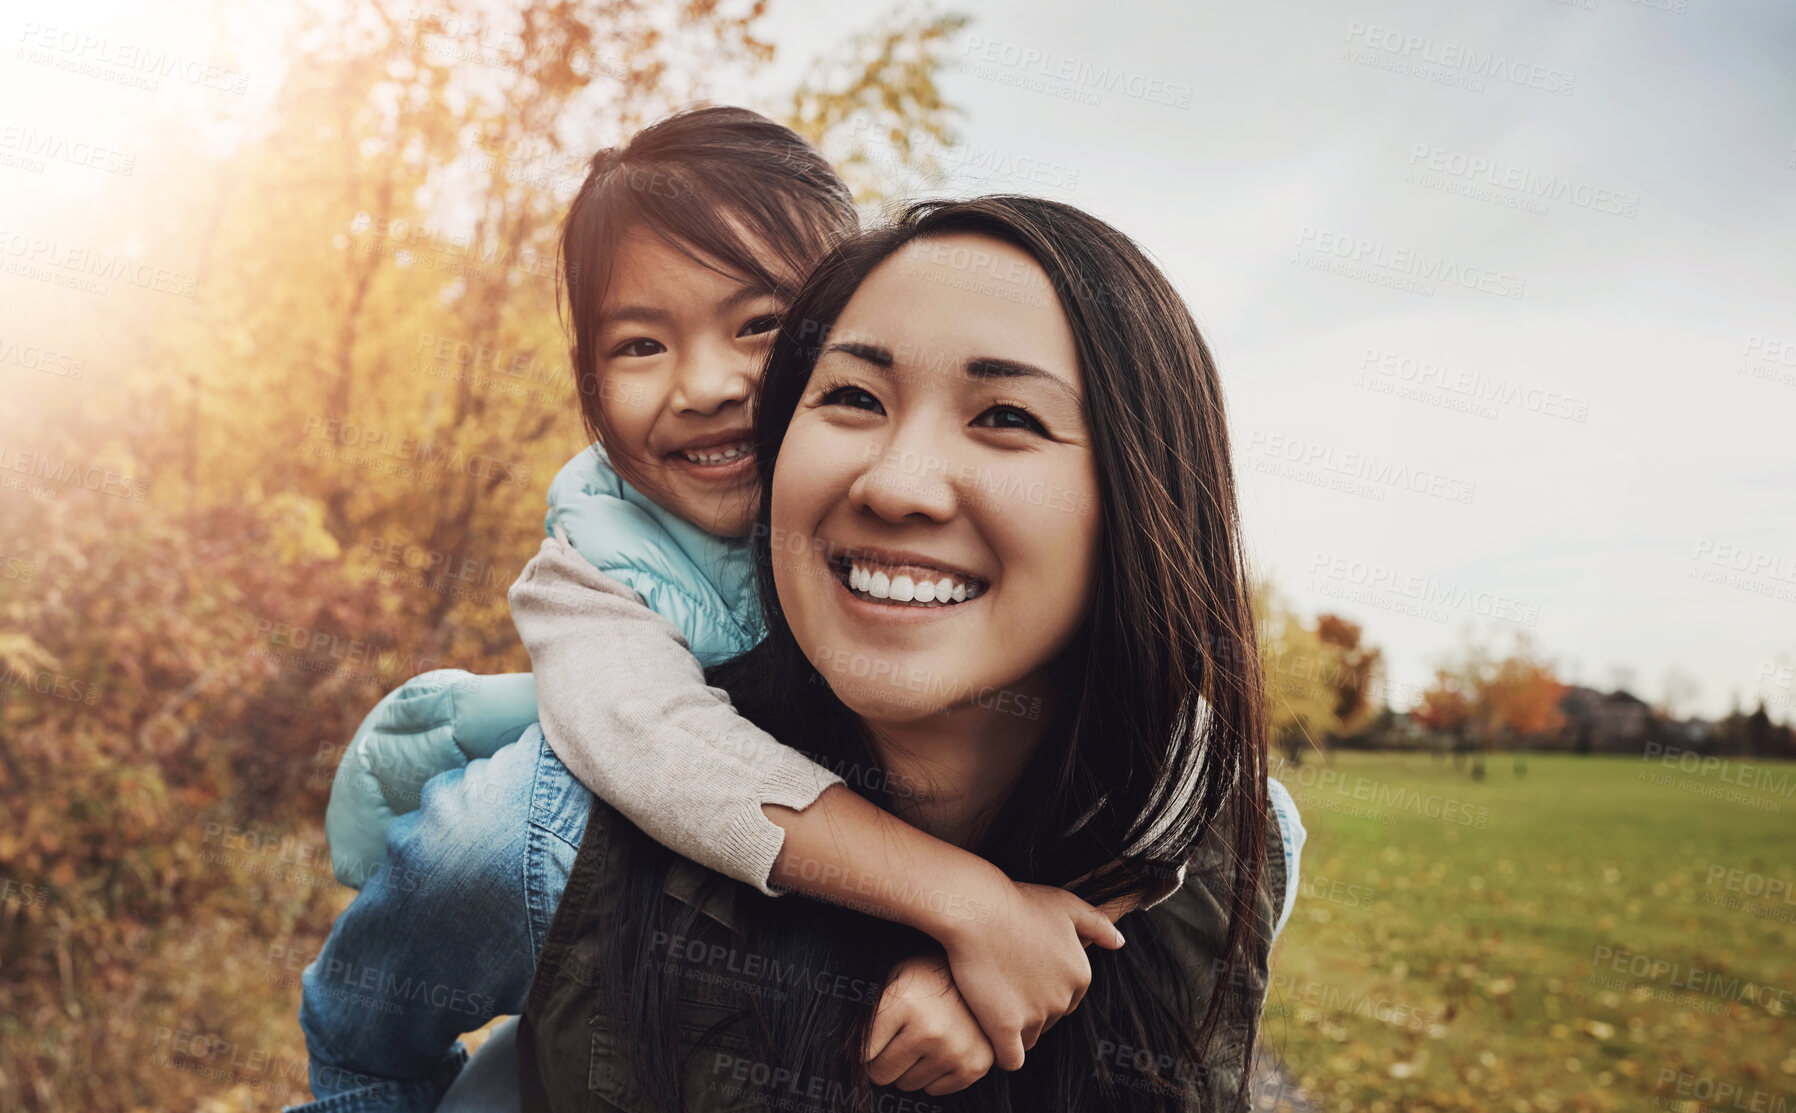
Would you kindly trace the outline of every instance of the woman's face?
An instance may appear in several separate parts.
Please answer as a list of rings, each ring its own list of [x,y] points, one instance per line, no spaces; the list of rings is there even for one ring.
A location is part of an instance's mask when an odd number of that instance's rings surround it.
[[[912,242],[877,267],[858,288],[829,335],[781,445],[772,491],[774,575],[783,610],[804,653],[847,706],[871,722],[905,723],[971,703],[1001,714],[1040,716],[1046,667],[1076,632],[1091,593],[1100,535],[1096,469],[1085,418],[1074,337],[1042,269],[1022,250],[979,235],[955,234]]]

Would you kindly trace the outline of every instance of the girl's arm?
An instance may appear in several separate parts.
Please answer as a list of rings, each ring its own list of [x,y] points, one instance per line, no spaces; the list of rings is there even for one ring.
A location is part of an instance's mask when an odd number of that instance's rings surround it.
[[[989,1036],[1001,1067],[1014,1070],[1041,1030],[1075,1006],[1091,977],[1083,945],[1121,946],[1110,918],[1062,888],[1016,884],[985,860],[902,822],[840,784],[841,779],[740,717],[722,690],[709,687],[681,632],[565,542],[551,536],[511,589],[512,615],[536,671],[539,711],[547,742],[573,774],[658,842],[703,865],[777,896],[777,884],[920,929],[942,943],[963,996]]]

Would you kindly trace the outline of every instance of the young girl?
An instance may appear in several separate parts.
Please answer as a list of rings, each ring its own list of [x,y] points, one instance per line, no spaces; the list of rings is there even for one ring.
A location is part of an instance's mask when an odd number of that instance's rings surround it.
[[[394,1107],[430,1107],[462,1063],[455,1037],[502,1012],[517,1012],[584,824],[585,806],[569,769],[649,834],[693,860],[772,895],[781,884],[917,927],[944,943],[956,984],[991,1049],[898,1046],[888,1057],[972,1075],[981,1054],[1012,1070],[1043,1029],[1073,1006],[1089,978],[1082,942],[1117,943],[1113,928],[1064,889],[1014,885],[989,863],[898,821],[840,784],[873,770],[822,767],[740,719],[698,671],[748,650],[762,635],[743,535],[755,510],[754,459],[745,449],[755,365],[786,298],[828,242],[855,224],[845,188],[816,152],[791,132],[745,110],[716,108],[673,116],[598,159],[567,220],[562,247],[582,412],[604,444],[573,460],[550,488],[549,547],[578,553],[613,591],[515,588],[514,611],[543,681],[431,673],[386,698],[365,724],[339,770],[327,825],[340,878],[369,882],[307,974],[304,1008],[315,1094]],[[926,958],[899,963],[886,988],[892,1018],[916,1016],[915,1034],[965,1013]],[[454,926],[414,916],[442,886],[464,886],[472,902]],[[550,748],[507,746],[539,712]],[[423,810],[386,825],[417,802],[417,786],[436,769],[451,769],[422,792]],[[1113,913],[1158,893],[1123,899]]]

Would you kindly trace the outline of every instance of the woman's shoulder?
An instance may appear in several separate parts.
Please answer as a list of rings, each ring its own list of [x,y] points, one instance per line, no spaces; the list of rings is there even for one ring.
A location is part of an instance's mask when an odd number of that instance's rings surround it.
[[[1152,918],[1158,931],[1175,954],[1188,965],[1204,967],[1212,977],[1216,971],[1216,957],[1224,954],[1234,882],[1235,858],[1232,848],[1232,821],[1227,812],[1215,822],[1185,868],[1183,882],[1170,896],[1141,914]],[[1264,826],[1265,854],[1251,912],[1248,953],[1241,957],[1263,977],[1268,968],[1272,939],[1288,898],[1285,837],[1276,808],[1268,807]]]

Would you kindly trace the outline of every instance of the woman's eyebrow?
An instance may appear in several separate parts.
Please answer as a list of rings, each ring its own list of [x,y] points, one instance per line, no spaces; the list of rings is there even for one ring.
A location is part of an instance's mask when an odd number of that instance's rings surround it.
[[[891,368],[894,362],[890,350],[878,345],[850,341],[830,344],[825,351],[842,353],[882,368]]]
[[[1061,390],[1077,402],[1079,396],[1076,390],[1061,376],[1029,363],[996,357],[973,357],[966,362],[965,369],[968,375],[976,379],[1005,378],[1023,378],[1040,379]]]
[[[1039,380],[1062,391],[1076,404],[1080,403],[1078,392],[1061,376],[1027,362],[992,356],[974,356],[964,362],[963,369],[969,378],[979,380],[998,378],[1026,378]],[[886,370],[892,369],[896,362],[891,351],[881,345],[852,341],[829,344],[825,352],[840,352]]]

